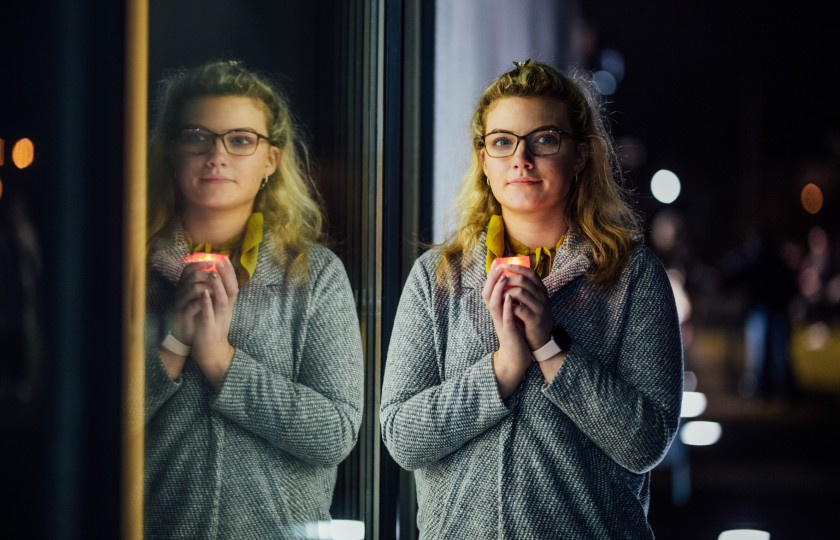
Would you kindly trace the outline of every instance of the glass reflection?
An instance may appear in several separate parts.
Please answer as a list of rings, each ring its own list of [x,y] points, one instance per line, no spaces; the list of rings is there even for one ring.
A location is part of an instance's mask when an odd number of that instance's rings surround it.
[[[320,245],[322,217],[305,164],[305,152],[285,100],[269,79],[235,62],[215,62],[166,77],[150,142],[146,346],[145,538],[302,538],[308,524],[328,520],[337,466],[347,456],[357,440],[362,412],[362,349],[354,300],[343,265],[331,251]],[[186,126],[223,134],[235,130],[265,134],[251,155],[233,155],[218,137],[204,154],[176,139]],[[197,252],[215,256],[190,257]]]

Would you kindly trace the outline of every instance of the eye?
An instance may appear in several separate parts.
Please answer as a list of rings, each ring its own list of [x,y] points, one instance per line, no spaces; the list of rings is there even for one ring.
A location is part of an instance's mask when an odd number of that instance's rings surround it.
[[[487,145],[499,148],[504,148],[515,144],[515,138],[508,134],[501,133],[492,134],[487,137]]]
[[[225,140],[228,145],[239,148],[244,148],[256,144],[258,139],[257,135],[249,132],[231,132],[226,135]]]
[[[202,144],[207,142],[210,138],[210,134],[202,130],[185,130],[181,132],[180,141],[185,144]]]
[[[541,132],[534,134],[534,138],[533,140],[535,144],[542,145],[550,146],[558,144],[560,141],[560,134],[555,132],[550,132]]]

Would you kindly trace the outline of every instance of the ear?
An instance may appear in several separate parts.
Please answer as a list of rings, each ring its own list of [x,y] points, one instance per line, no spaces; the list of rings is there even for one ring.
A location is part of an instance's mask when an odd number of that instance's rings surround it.
[[[576,148],[574,169],[575,167],[575,174],[579,174],[586,166],[588,162],[590,153],[590,147],[588,143],[577,143]]]
[[[282,150],[274,146],[270,146],[266,161],[265,168],[265,175],[268,176],[272,175],[277,169],[279,165],[280,161],[282,157]]]
[[[479,160],[482,166],[482,169],[485,175],[486,176],[487,176],[486,163],[486,155],[485,150],[486,149],[482,148],[479,152]]]

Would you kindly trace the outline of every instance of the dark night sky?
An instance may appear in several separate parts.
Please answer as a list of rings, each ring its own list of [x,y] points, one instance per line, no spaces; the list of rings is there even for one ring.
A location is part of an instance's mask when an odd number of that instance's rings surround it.
[[[662,206],[652,200],[647,185],[650,174],[663,167],[681,176],[683,192],[675,207],[687,213],[690,231],[702,256],[713,259],[739,241],[747,224],[759,222],[790,239],[800,241],[809,227],[816,224],[838,233],[837,187],[840,158],[840,109],[836,101],[840,50],[837,40],[840,7],[815,5],[715,0],[698,4],[658,0],[614,2],[591,0],[582,2],[585,17],[597,33],[597,49],[613,48],[623,53],[626,74],[614,95],[610,96],[614,136],[639,138],[647,149],[647,161],[627,173],[638,194],[640,206],[648,217]],[[823,188],[827,204],[817,216],[810,216],[799,207],[799,191],[807,178]]]

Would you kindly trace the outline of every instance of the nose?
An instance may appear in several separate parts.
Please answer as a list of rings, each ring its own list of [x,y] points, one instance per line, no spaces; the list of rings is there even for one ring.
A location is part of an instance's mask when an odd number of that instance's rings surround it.
[[[207,160],[209,165],[227,165],[229,154],[224,144],[222,137],[218,135],[214,137],[213,145],[207,155]]]
[[[511,158],[513,168],[517,168],[532,169],[534,165],[534,156],[531,152],[525,140],[524,139],[520,139]]]

